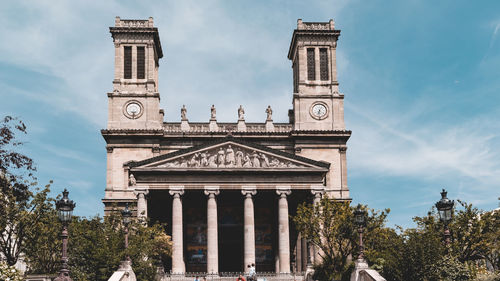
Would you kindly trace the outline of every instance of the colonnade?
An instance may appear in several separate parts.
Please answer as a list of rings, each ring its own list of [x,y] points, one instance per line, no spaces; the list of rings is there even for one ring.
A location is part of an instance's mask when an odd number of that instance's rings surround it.
[[[183,186],[169,187],[169,194],[173,196],[172,207],[172,274],[184,274],[186,269],[184,261],[183,228],[183,216],[182,197],[184,190]],[[276,273],[290,273],[290,252],[288,195],[292,193],[289,186],[276,188],[276,193],[279,197],[278,204],[278,252]],[[219,186],[205,186],[204,193],[207,197],[207,274],[219,274],[218,239],[218,228],[217,205],[216,196],[220,194]],[[255,186],[243,186],[240,193],[245,197],[244,202],[244,258],[244,265],[255,264],[255,224],[253,196],[257,195],[257,190]],[[147,217],[147,202],[145,196],[149,193],[145,190],[136,189],[138,217]],[[311,190],[315,196],[314,203],[319,205],[319,200],[323,191],[321,190]],[[318,250],[313,250],[314,260],[317,260],[319,254]],[[244,270],[249,270],[246,266]]]

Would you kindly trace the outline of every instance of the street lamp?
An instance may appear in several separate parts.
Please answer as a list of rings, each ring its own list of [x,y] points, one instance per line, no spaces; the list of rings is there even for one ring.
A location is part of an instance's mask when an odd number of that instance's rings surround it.
[[[58,277],[53,281],[72,281],[69,275],[67,251],[68,239],[68,224],[71,220],[73,210],[76,204],[71,200],[69,200],[68,196],[69,192],[65,189],[64,189],[62,198],[56,202],[56,206],[58,217],[64,227],[60,236],[62,239],[62,249],[61,268]]]
[[[443,190],[442,188],[441,197],[442,197],[435,205],[438,210],[438,212],[440,219],[444,224],[444,236],[446,245],[449,246],[450,242],[450,233],[448,225],[450,222],[452,218],[453,207],[454,205],[454,201],[447,198],[447,193],[444,188]]]
[[[125,242],[125,249],[128,249],[128,226],[131,220],[132,213],[131,212],[129,209],[129,204],[127,203],[126,202],[125,209],[121,211],[124,228]],[[126,260],[130,262],[130,258],[127,254]]]
[[[354,212],[354,216],[355,222],[358,228],[359,238],[359,249],[358,260],[364,260],[364,253],[363,236],[364,228],[366,224],[366,211],[362,209],[361,204],[358,204]]]

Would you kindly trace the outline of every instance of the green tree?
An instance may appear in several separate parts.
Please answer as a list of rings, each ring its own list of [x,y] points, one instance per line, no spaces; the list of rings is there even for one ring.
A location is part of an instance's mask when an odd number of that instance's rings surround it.
[[[306,203],[299,205],[296,216],[292,218],[300,234],[314,245],[320,248],[322,253],[323,263],[316,268],[316,278],[321,280],[344,279],[348,277],[352,268],[351,263],[351,257],[358,255],[358,234],[354,222],[353,209],[347,201],[337,201],[327,198],[323,198],[318,206]],[[365,233],[365,237],[372,237],[367,240],[367,252],[370,251],[370,246],[376,243],[374,240],[375,235],[384,224],[389,210],[378,212],[371,210],[367,218],[367,223]],[[363,208],[368,209],[365,205]]]
[[[156,266],[166,261],[171,252],[171,244],[170,237],[165,234],[163,225],[146,226],[139,222],[133,220],[129,226],[129,247],[127,252],[124,248],[124,238],[121,214],[115,211],[103,218],[97,216],[92,218],[74,217],[69,226],[69,264],[73,280],[78,281],[108,280],[112,273],[118,269],[120,263],[128,254],[133,262],[133,268],[138,280],[153,280],[156,273]],[[29,244],[29,250],[26,254],[30,267],[30,273],[57,273],[59,269],[60,249],[61,242],[58,236],[61,230],[61,226],[58,220],[56,212],[52,212],[37,224],[37,228],[40,235]]]
[[[38,188],[33,172],[36,170],[32,159],[25,155],[17,151],[22,144],[17,138],[17,134],[26,134],[26,127],[23,122],[9,116],[6,116],[0,124],[0,187],[2,192],[0,198],[0,252],[5,258],[7,264],[11,266],[16,264],[21,253],[25,251],[25,247],[27,242],[34,233],[34,227],[36,223],[50,208],[47,198],[50,184],[42,188]]]

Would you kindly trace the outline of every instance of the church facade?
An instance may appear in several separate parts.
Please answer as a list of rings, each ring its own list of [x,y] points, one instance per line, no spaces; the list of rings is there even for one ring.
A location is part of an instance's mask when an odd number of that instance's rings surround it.
[[[107,180],[103,202],[106,214],[115,206],[122,207],[129,202],[138,217],[148,218],[150,223],[162,222],[167,224],[167,231],[172,236],[173,248],[171,265],[165,270],[174,274],[184,274],[188,272],[205,272],[211,274],[246,271],[248,264],[255,263],[258,272],[288,273],[305,271],[309,259],[319,258],[295,229],[290,216],[294,215],[298,205],[304,202],[316,202],[323,196],[341,200],[350,200],[347,184],[346,144],[352,132],[345,129],[343,110],[343,95],[339,91],[336,67],[336,49],[340,31],[335,29],[334,22],[297,22],[297,28],[293,31],[288,57],[291,62],[293,77],[293,91],[290,95],[293,106],[289,111],[289,123],[273,123],[272,105],[262,109],[268,115],[263,123],[246,123],[243,106],[238,109],[238,118],[234,123],[218,122],[216,105],[207,105],[208,122],[189,122],[186,107],[180,108],[180,121],[164,120],[164,113],[160,106],[160,94],[158,90],[158,67],[163,54],[158,31],[151,17],[147,20],[124,20],[117,17],[114,26],[110,28],[115,50],[115,68],[112,92],[108,93],[108,127],[100,132],[106,141],[107,157]]]

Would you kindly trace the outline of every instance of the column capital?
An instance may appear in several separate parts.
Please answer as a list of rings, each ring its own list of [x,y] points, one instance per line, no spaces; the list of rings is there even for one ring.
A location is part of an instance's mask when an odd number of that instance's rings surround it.
[[[247,197],[251,197],[257,194],[256,186],[243,186],[241,190],[241,194]]]
[[[140,195],[144,195],[145,196],[149,194],[149,190],[148,187],[136,187],[133,192],[134,192],[134,193],[138,198]]]
[[[205,186],[204,190],[204,194],[210,197],[211,196],[216,196],[220,194],[219,186]]]
[[[286,196],[291,194],[291,190],[290,186],[279,186],[281,187],[276,187],[276,194],[282,197],[286,197]]]
[[[176,196],[182,196],[184,193],[184,186],[173,186],[169,188],[169,194],[175,197]]]
[[[311,187],[311,192],[315,197],[319,197],[320,198],[324,195],[325,191],[325,187],[321,186],[317,186],[319,187]]]

